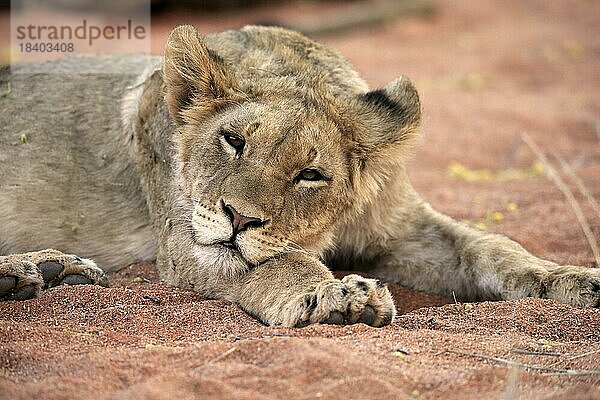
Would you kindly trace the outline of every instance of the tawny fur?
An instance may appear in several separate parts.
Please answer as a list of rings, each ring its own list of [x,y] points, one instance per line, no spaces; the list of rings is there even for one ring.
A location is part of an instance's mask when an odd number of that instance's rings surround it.
[[[250,27],[201,37],[193,27],[183,25],[172,32],[165,47],[164,60],[102,59],[75,59],[58,62],[53,68],[71,69],[79,63],[126,63],[137,75],[84,77],[71,73],[67,85],[51,76],[31,75],[31,65],[1,77],[12,82],[12,94],[2,99],[0,149],[0,252],[7,254],[51,247],[95,259],[108,272],[132,262],[155,258],[163,280],[213,298],[230,299],[267,324],[302,326],[308,323],[367,323],[378,327],[390,323],[396,313],[389,291],[376,280],[353,275],[337,281],[327,267],[360,270],[421,290],[473,300],[544,297],[579,306],[600,306],[600,274],[596,268],[564,267],[536,258],[508,238],[474,230],[432,210],[412,189],[403,165],[418,138],[421,110],[418,93],[407,78],[400,78],[373,92],[343,57],[295,32],[276,28]],[[26,279],[19,254],[0,258],[0,276]],[[234,221],[229,207],[259,222],[232,237]],[[30,132],[28,143],[17,143],[22,131]],[[232,136],[244,142],[241,150],[230,143]]]

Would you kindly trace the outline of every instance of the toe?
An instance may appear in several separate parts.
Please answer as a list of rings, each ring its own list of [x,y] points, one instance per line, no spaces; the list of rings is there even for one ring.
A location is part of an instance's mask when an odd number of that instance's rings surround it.
[[[299,321],[295,326],[295,328],[303,328],[310,325],[311,324],[310,320]]]
[[[100,277],[96,283],[96,284],[101,286],[104,287],[110,287],[109,281],[107,276],[104,274],[100,276]]]
[[[366,305],[364,309],[357,322],[359,323],[363,323],[369,325],[373,325],[374,322],[376,318],[376,314],[374,309],[370,306]]]
[[[379,322],[373,326],[381,327],[384,326],[391,324],[394,318],[395,314],[395,308],[393,308],[383,313],[381,318]]]
[[[75,274],[70,274],[61,280],[60,284],[74,285],[87,284],[92,284],[93,282],[89,279],[81,275]]]
[[[342,313],[338,311],[332,311],[329,316],[325,321],[323,321],[324,324],[343,325],[344,323],[344,317]]]
[[[36,289],[34,285],[25,285],[15,290],[15,291],[4,298],[7,300],[25,300],[30,299],[35,297],[36,293]]]
[[[4,277],[0,277],[0,297],[4,297],[12,291],[16,285],[17,280],[15,277],[11,276],[6,276]]]
[[[49,284],[60,275],[64,268],[62,264],[52,261],[47,262],[39,263],[38,267],[42,275],[45,284],[47,285]]]

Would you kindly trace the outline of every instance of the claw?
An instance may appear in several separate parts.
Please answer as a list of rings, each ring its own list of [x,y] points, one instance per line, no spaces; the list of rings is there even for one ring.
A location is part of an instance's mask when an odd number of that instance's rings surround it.
[[[104,273],[98,280],[97,283],[97,285],[108,288],[110,285],[108,278]]]
[[[374,310],[371,306],[367,305],[366,305],[364,309],[357,322],[359,323],[363,323],[369,325],[373,325],[374,322],[376,317],[376,314]]]
[[[295,326],[295,328],[303,328],[311,324],[310,320],[306,320],[304,321],[298,322]]]
[[[323,321],[324,324],[341,325],[345,324],[344,323],[344,317],[342,313],[338,311],[332,311],[327,319],[328,320]]]

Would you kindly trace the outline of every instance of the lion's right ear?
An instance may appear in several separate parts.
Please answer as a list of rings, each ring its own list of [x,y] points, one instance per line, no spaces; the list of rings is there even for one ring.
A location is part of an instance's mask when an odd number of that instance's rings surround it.
[[[236,79],[219,56],[206,47],[198,31],[190,25],[185,25],[174,28],[167,41],[165,49],[163,73],[166,86],[166,100],[169,111],[176,123],[182,124],[200,120],[208,114],[217,110],[232,101],[235,94]]]

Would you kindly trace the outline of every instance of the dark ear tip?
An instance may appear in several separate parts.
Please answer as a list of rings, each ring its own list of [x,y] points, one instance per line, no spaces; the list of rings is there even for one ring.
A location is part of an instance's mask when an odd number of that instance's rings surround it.
[[[385,86],[386,93],[387,92],[394,97],[401,98],[412,98],[412,100],[419,101],[419,95],[417,90],[412,81],[408,78],[404,76],[400,76]]]
[[[377,107],[381,110],[386,110],[394,115],[399,116],[403,119],[398,122],[400,127],[408,123],[413,124],[419,120],[421,112],[421,106],[418,92],[416,88],[408,78],[402,76],[387,84],[384,88],[374,90],[364,94],[363,98],[368,103]]]

